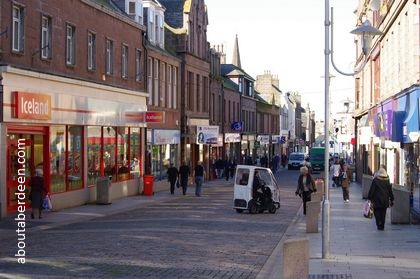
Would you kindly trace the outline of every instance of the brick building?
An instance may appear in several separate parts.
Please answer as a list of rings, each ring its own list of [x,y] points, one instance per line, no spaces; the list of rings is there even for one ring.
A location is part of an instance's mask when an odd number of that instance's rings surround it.
[[[139,193],[138,176],[142,174],[142,160],[144,152],[145,125],[144,116],[146,105],[143,34],[146,30],[139,20],[130,18],[125,10],[109,2],[89,0],[54,1],[21,0],[23,1],[0,1],[0,31],[0,61],[1,91],[0,154],[4,157],[0,161],[0,191],[1,217],[18,209],[18,203],[28,203],[29,183],[37,168],[42,173],[56,209],[80,205],[96,199],[96,184],[99,177],[105,176],[111,179],[110,198],[116,198]]]

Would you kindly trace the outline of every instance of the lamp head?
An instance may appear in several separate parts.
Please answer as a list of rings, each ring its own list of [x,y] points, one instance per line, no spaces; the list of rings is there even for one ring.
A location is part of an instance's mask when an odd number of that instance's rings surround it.
[[[363,36],[367,35],[370,36],[380,35],[383,34],[381,31],[376,28],[372,26],[369,20],[365,20],[362,25],[351,31],[350,33]]]
[[[350,33],[354,34],[359,35],[361,36],[362,44],[362,48],[364,55],[367,55],[370,45],[371,40],[375,35],[379,35],[383,34],[381,31],[376,28],[372,26],[369,20],[365,20],[362,25],[351,31]]]

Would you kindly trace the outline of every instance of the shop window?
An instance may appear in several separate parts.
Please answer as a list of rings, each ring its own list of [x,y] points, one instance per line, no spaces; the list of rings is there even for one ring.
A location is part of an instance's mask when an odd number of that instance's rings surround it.
[[[131,128],[130,131],[130,162],[131,178],[139,177],[140,173],[140,160],[139,162],[140,154],[140,128]]]
[[[79,189],[83,188],[82,163],[83,160],[82,155],[82,144],[83,134],[81,126],[70,126],[68,129],[68,162],[67,166],[68,174],[67,178],[68,180],[69,190]]]
[[[112,181],[116,181],[116,128],[114,127],[103,127],[103,135],[104,147],[103,145],[104,150],[103,155],[104,171],[104,175],[107,176],[112,176]]]
[[[117,144],[118,142],[118,162],[117,160],[118,168],[118,181],[130,179],[129,152],[128,154],[129,148],[129,140],[128,142],[129,136],[129,129],[124,127],[119,127],[117,128],[118,132],[117,139],[118,139]]]
[[[62,192],[66,191],[65,157],[66,143],[65,133],[66,127],[64,126],[51,126],[50,129],[50,189],[52,193]]]
[[[89,126],[87,129],[87,141],[88,147],[87,145],[88,159],[88,185],[94,185],[101,174],[100,162],[101,154],[101,127],[97,126]]]

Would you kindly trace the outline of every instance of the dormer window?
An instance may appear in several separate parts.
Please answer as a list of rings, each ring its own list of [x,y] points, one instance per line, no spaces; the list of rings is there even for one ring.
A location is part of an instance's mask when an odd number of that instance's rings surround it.
[[[141,24],[143,24],[143,12],[142,1],[140,0],[126,0],[126,12],[129,16],[131,18],[137,22]]]
[[[143,2],[143,12],[145,16],[145,21],[147,25],[147,30],[148,38],[149,42],[155,45],[159,46],[163,48],[164,46],[164,9],[162,6],[158,5],[152,1],[147,1]]]

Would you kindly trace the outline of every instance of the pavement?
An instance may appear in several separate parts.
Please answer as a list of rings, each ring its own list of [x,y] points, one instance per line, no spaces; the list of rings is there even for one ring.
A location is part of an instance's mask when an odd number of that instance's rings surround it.
[[[305,238],[309,239],[309,278],[331,278],[372,279],[376,278],[387,279],[420,279],[420,225],[411,224],[403,225],[390,223],[390,209],[387,213],[387,220],[384,231],[377,231],[374,219],[363,218],[362,211],[363,202],[361,185],[357,183],[351,183],[349,204],[343,202],[341,189],[330,188],[330,255],[327,259],[322,259],[322,211],[319,220],[319,233],[306,233],[306,221],[301,208],[288,228],[286,232],[257,276],[260,279],[278,279],[282,277],[283,242],[288,239]],[[160,202],[172,198],[167,187],[155,190],[154,196],[134,196],[114,201],[109,205],[100,205],[90,204],[83,206],[61,210],[56,212],[46,212],[45,218],[31,223],[36,225],[31,230],[42,230],[93,219],[127,211],[152,203]],[[231,185],[232,181],[222,180],[207,181],[203,185],[203,190],[207,187],[217,187],[225,185]],[[12,216],[0,221],[0,237],[5,235],[2,230],[10,232],[4,225],[14,220]],[[191,186],[188,191],[193,191]]]
[[[330,249],[329,258],[322,259],[322,210],[319,218],[319,233],[306,233],[306,221],[301,208],[283,237],[262,269],[257,278],[277,279],[282,277],[283,242],[288,239],[308,238],[309,242],[309,278],[316,278],[387,279],[420,279],[420,224],[391,224],[390,217],[391,211],[387,209],[387,219],[384,231],[378,231],[374,219],[368,219],[362,216],[363,202],[361,185],[357,183],[351,183],[350,192],[350,203],[344,203],[341,188],[330,188],[330,224],[329,231],[330,238],[329,245]],[[325,236],[328,230],[326,228]]]

